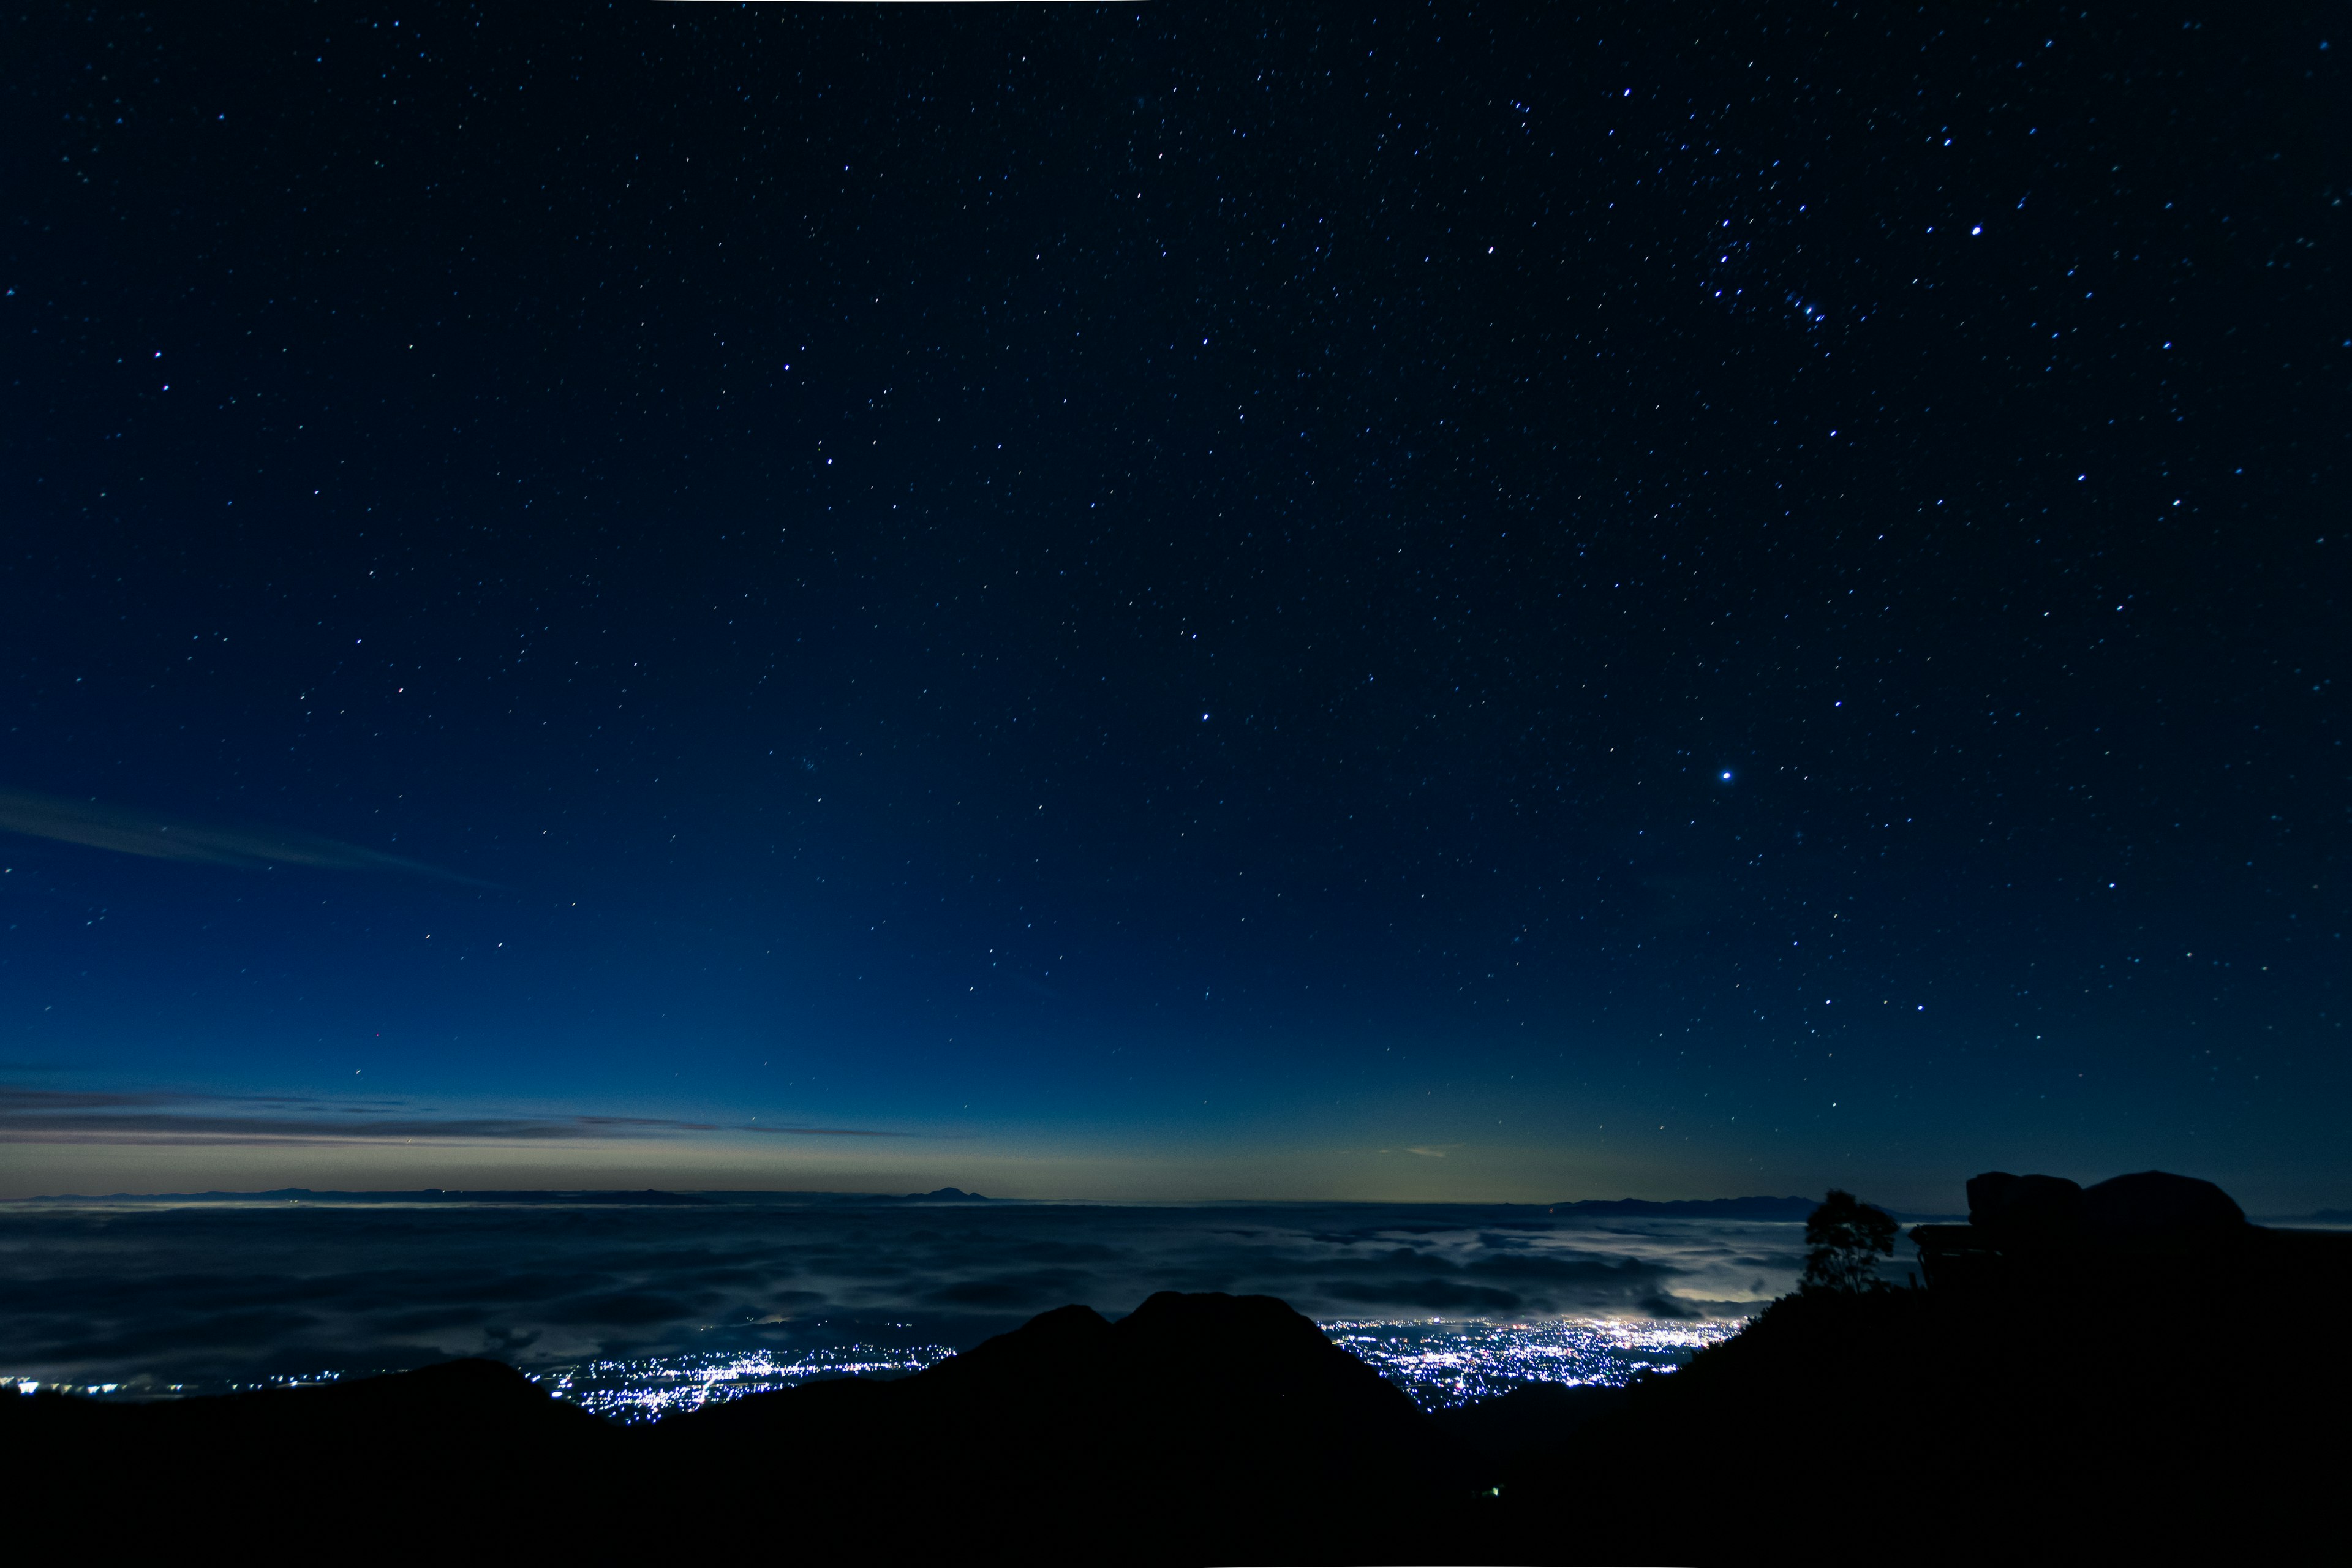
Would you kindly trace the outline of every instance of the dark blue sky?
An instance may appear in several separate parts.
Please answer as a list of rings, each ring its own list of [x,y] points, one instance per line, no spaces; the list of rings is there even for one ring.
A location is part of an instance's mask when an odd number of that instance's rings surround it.
[[[2346,1196],[2342,445],[2347,404],[2343,44],[2301,9],[1975,16],[1796,5],[1728,11],[615,8],[564,17],[450,6],[272,11],[242,23],[85,12],[7,22],[5,488],[0,1190],[453,1185],[967,1186],[1017,1195],[1533,1198],[1859,1188],[1930,1208],[1978,1168],[2189,1170],[2272,1209]]]

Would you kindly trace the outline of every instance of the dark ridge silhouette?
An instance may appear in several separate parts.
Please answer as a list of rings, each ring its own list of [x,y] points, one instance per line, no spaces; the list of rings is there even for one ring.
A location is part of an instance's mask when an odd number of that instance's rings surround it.
[[[1472,1452],[1489,1461],[1507,1459],[1527,1451],[1557,1445],[1593,1420],[1622,1409],[1631,1395],[1628,1388],[1531,1384],[1491,1398],[1433,1412],[1429,1417],[1437,1429]]]
[[[1979,1225],[1917,1227],[1933,1287],[1894,1290],[1831,1271],[1679,1372],[1619,1390],[1538,1386],[1433,1416],[1273,1298],[1161,1293],[1115,1322],[1081,1305],[1061,1308],[912,1377],[822,1382],[630,1428],[593,1418],[499,1364],[472,1360],[343,1384],[141,1405],[0,1396],[0,1459],[18,1498],[10,1540],[21,1552],[184,1550],[231,1540],[244,1555],[753,1553],[862,1563],[1799,1563],[2286,1560],[2333,1531],[2352,1365],[2340,1338],[2247,1345],[2230,1325],[2251,1306],[2336,1299],[2352,1281],[2352,1236],[2251,1226],[2211,1184],[2151,1173],[2091,1187],[2006,1176],[1970,1184]],[[2052,1239],[2141,1277],[2120,1295]]]
[[[2163,1173],[2144,1173],[2083,1189],[2063,1179],[1993,1173],[1969,1183],[1972,1224],[1915,1228],[1929,1289],[1812,1290],[1780,1299],[1738,1337],[1700,1353],[1678,1374],[1639,1381],[1617,1410],[1517,1453],[1504,1464],[1495,1562],[1559,1561],[1559,1520],[1572,1515],[1587,1527],[1571,1555],[1622,1563],[2137,1561],[2264,1561],[2299,1554],[2334,1532],[2333,1504],[2347,1452],[2340,1415],[2352,1393],[2352,1358],[2340,1336],[2304,1338],[2277,1358],[2258,1360],[2237,1349],[2232,1319],[2289,1300],[2332,1301],[2352,1282],[2352,1237],[2251,1226],[2219,1187]],[[1594,1510],[1593,1498],[1651,1496],[1668,1459],[1693,1484],[1676,1487],[1671,1506]]]
[[[953,1461],[926,1466],[924,1508],[877,1522],[869,1549],[917,1558],[981,1555],[1136,1558],[1170,1562],[1369,1560],[1364,1556],[1461,1504],[1479,1478],[1402,1393],[1328,1340],[1318,1327],[1273,1298],[1161,1292],[1116,1323],[1079,1306],[1062,1308],[919,1374],[887,1382],[847,1380],[739,1400],[660,1424],[653,1435],[676,1468],[749,1483],[778,1464],[830,1495],[869,1493],[874,1457],[901,1447]]]
[[[1482,1477],[1465,1453],[1378,1373],[1330,1342],[1315,1324],[1270,1298],[1166,1292],[1114,1324],[1084,1306],[1064,1307],[923,1373],[898,1380],[842,1379],[727,1403],[648,1426],[617,1427],[549,1398],[521,1375],[492,1363],[465,1362],[341,1384],[141,1405],[42,1396],[0,1398],[0,1463],[67,1542],[101,1518],[111,1544],[185,1544],[225,1510],[243,1528],[266,1516],[276,1541],[437,1550],[754,1551],[863,1562],[1443,1562]]]
[[[100,1537],[113,1550],[142,1547],[177,1554],[213,1548],[272,1558],[373,1553],[387,1545],[437,1545],[461,1555],[520,1545],[541,1535],[532,1513],[589,1476],[617,1478],[625,1432],[575,1406],[554,1400],[520,1373],[492,1361],[462,1360],[401,1373],[325,1385],[124,1405],[40,1394],[0,1398],[0,1462],[26,1513],[26,1540],[85,1549]],[[266,1538],[247,1536],[268,1520]]]

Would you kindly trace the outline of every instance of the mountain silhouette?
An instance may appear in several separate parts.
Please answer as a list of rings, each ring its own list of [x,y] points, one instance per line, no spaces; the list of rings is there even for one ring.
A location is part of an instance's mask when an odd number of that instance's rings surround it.
[[[1505,1459],[1559,1444],[1591,1422],[1623,1409],[1632,1394],[1627,1387],[1578,1386],[1539,1383],[1523,1385],[1501,1395],[1432,1412],[1431,1421],[1443,1433],[1470,1451],[1488,1460]]]
[[[1482,1477],[1468,1455],[1376,1372],[1331,1343],[1315,1324],[1272,1298],[1162,1292],[1116,1323],[1080,1305],[1059,1309],[922,1373],[898,1380],[840,1379],[729,1402],[646,1426],[618,1427],[551,1398],[518,1372],[472,1360],[343,1384],[134,1405],[45,1395],[0,1399],[0,1463],[51,1523],[100,1520],[117,1545],[185,1544],[203,1521],[226,1516],[284,1542],[475,1554],[489,1551],[793,1550],[861,1561],[1375,1562],[1397,1552],[1433,1562]]]
[[[244,1556],[778,1553],[863,1563],[1876,1563],[1885,1560],[2283,1560],[2325,1536],[2345,1457],[2340,1413],[2352,1404],[2352,1361],[2340,1338],[2315,1334],[2279,1347],[2246,1335],[2285,1303],[2334,1301],[2352,1284],[2352,1236],[2252,1226],[2211,1184],[2147,1172],[2093,1187],[2015,1177],[1970,1184],[1977,1225],[1919,1226],[1923,1256],[1962,1260],[1927,1289],[1811,1290],[1781,1299],[1736,1337],[1624,1390],[1538,1385],[1433,1416],[1284,1303],[1268,1297],[1160,1292],[1118,1321],[1068,1305],[909,1377],[822,1381],[630,1427],[589,1416],[506,1366],[477,1359],[327,1385],[132,1405],[39,1394],[0,1398],[0,1458],[19,1499],[11,1538],[22,1552],[237,1550]],[[2042,1265],[2088,1252],[2144,1272],[2123,1298],[2083,1268]]]
[[[403,1545],[470,1551],[521,1547],[540,1534],[522,1500],[569,1488],[579,1476],[614,1473],[627,1433],[577,1407],[554,1399],[517,1371],[492,1361],[461,1360],[392,1375],[206,1398],[117,1404],[42,1394],[0,1398],[0,1462],[23,1500],[40,1499],[30,1539],[54,1529],[60,1546],[99,1531],[113,1547],[193,1551],[208,1539],[224,1551],[251,1531],[278,1545],[264,1556],[297,1556],[297,1542],[316,1542],[320,1553]]]
[[[1478,1480],[1473,1468],[1400,1390],[1328,1340],[1317,1325],[1272,1298],[1160,1292],[1116,1323],[1080,1305],[1059,1309],[916,1375],[890,1381],[845,1380],[737,1400],[661,1423],[653,1435],[673,1468],[747,1486],[779,1464],[829,1496],[885,1500],[875,1490],[875,1458],[920,1434],[919,1452],[953,1461],[926,1464],[922,1497],[877,1515],[861,1549],[913,1557],[1083,1555],[1175,1562],[1318,1559],[1347,1542],[1357,1555],[1394,1539],[1394,1510],[1417,1504],[1427,1517],[1468,1495]]]

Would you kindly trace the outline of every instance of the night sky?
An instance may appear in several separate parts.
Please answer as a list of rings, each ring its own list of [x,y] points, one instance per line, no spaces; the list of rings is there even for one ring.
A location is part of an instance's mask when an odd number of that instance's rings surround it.
[[[536,1185],[903,1189],[950,1183],[1008,1196],[1553,1199],[1857,1190],[1947,1210],[1974,1170],[2185,1170],[2274,1213],[2349,1194],[2344,694],[2348,35],[2322,6],[2002,11],[1807,4],[1749,8],[486,7],[43,10],[0,22],[6,136],[0,426],[0,1192]]]

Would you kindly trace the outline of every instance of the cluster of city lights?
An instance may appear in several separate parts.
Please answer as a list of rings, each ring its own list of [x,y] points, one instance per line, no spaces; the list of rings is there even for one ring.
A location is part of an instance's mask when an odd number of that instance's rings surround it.
[[[766,1351],[698,1353],[681,1356],[597,1361],[539,1372],[533,1379],[553,1394],[611,1419],[633,1424],[691,1411],[711,1403],[798,1386],[813,1379],[852,1375],[895,1376],[920,1371],[955,1353],[950,1347],[934,1344],[887,1348],[861,1343],[782,1353]]]
[[[1408,1321],[1333,1321],[1322,1325],[1334,1342],[1372,1366],[1426,1409],[1444,1408],[1499,1395],[1532,1383],[1620,1387],[1640,1374],[1675,1372],[1700,1350],[1731,1337],[1746,1325],[1738,1321],[1594,1321],[1560,1320],[1510,1323],[1464,1319],[1434,1319]]]
[[[305,1387],[341,1381],[353,1374],[331,1370],[314,1373],[278,1374],[250,1380],[209,1379],[166,1383],[144,1376],[123,1382],[81,1383],[0,1373],[0,1393],[12,1389],[22,1396],[47,1393],[87,1398],[114,1397],[133,1400],[211,1396],[274,1389]]]
[[[1400,1321],[1341,1321],[1321,1324],[1332,1342],[1370,1365],[1425,1409],[1444,1408],[1501,1394],[1528,1384],[1619,1386],[1643,1373],[1673,1372],[1702,1349],[1735,1335],[1744,1325],[1738,1321],[1598,1321],[1562,1320],[1512,1322],[1434,1318]],[[947,1345],[882,1346],[861,1342],[789,1352],[756,1350],[593,1361],[541,1370],[530,1375],[551,1394],[624,1424],[646,1422],[750,1394],[792,1388],[823,1377],[908,1375],[955,1354]],[[359,1374],[325,1371],[245,1382],[72,1384],[0,1376],[0,1385],[28,1394],[44,1389],[88,1397],[165,1398],[318,1385]]]

